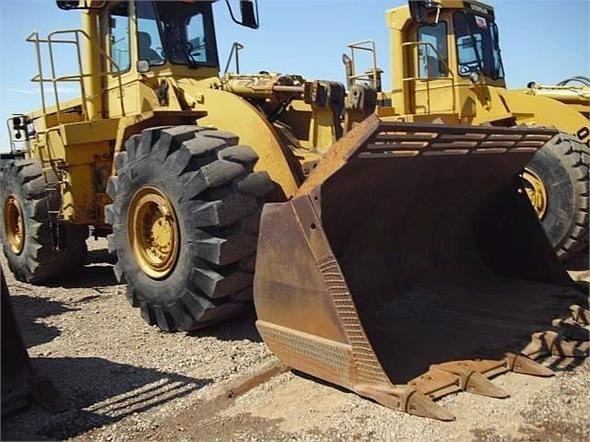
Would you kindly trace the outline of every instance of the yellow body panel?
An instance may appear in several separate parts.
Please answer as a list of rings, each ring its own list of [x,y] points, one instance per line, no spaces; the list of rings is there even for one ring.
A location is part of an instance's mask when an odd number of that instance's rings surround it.
[[[30,154],[34,157],[39,157],[44,163],[46,169],[52,169],[61,181],[62,205],[62,220],[79,224],[102,224],[104,215],[103,211],[104,207],[109,201],[106,195],[106,184],[111,172],[111,165],[114,148],[114,138],[100,140],[98,134],[105,136],[106,132],[95,132],[84,142],[83,132],[78,128],[74,128],[70,125],[66,125],[63,132],[57,129],[48,131],[45,143],[35,145],[39,149]],[[79,143],[62,143],[68,136]],[[114,133],[110,131],[109,138]]]
[[[554,99],[526,94],[519,91],[502,90],[498,92],[506,102],[515,116],[519,124],[531,124],[549,126],[554,126],[564,132],[576,135],[584,142],[590,141],[590,121],[577,111],[577,109]]]
[[[89,143],[108,140],[114,140],[116,136],[119,120],[117,119],[104,119],[102,120],[98,120],[59,125],[59,128],[63,143],[68,146],[72,145]]]
[[[111,171],[112,149],[107,142],[97,142],[83,145],[68,146],[66,156],[68,163],[66,178],[69,184],[63,191],[63,211],[64,219],[79,224],[102,224],[104,217],[104,206],[110,202],[106,194],[106,184]]]

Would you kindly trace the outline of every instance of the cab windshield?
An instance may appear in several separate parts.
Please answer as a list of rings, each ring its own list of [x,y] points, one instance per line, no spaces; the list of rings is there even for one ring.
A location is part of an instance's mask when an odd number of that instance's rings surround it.
[[[504,78],[504,72],[499,45],[498,36],[498,28],[494,21],[486,17],[470,13],[456,12],[453,17],[456,36],[457,51],[458,57],[458,71],[461,76],[468,76],[473,72],[480,72],[493,79],[500,79]]]
[[[205,65],[218,67],[218,60],[211,6],[211,2],[196,2],[192,3],[161,1],[136,1],[139,59],[146,60],[152,65],[160,65],[168,61],[175,64],[182,64],[194,67]]]

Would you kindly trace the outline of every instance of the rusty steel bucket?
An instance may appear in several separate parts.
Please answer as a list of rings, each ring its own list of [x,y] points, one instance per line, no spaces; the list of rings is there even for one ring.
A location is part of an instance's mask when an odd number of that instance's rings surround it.
[[[60,393],[56,389],[51,380],[39,373],[33,366],[29,357],[16,317],[3,271],[0,265],[1,323],[1,409],[2,420],[28,407],[34,401],[40,404],[50,411],[56,413],[66,410],[66,404]]]
[[[534,153],[556,133],[553,129],[526,127],[513,128],[383,122],[372,116],[339,140],[290,201],[266,205],[262,215],[254,287],[258,331],[275,355],[291,367],[346,388],[389,407],[424,416],[450,421],[454,416],[431,400],[461,390],[497,397],[509,395],[487,379],[508,370],[543,376],[553,372],[532,359],[556,351],[565,356],[587,355],[588,343],[568,339],[558,326],[562,324],[579,337],[581,329],[573,319],[588,320],[587,300],[577,291],[553,251],[520,184],[519,174]]]

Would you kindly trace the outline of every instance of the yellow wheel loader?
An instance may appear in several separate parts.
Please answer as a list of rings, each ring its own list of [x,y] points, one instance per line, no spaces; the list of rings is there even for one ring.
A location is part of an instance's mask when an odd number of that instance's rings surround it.
[[[447,419],[451,416],[429,400],[460,389],[505,395],[485,378],[509,370],[544,375],[550,374],[530,358],[558,350],[569,356],[587,353],[577,322],[587,318],[587,304],[556,259],[520,183],[519,173],[530,158],[556,134],[555,129],[535,126],[467,125],[426,114],[420,121],[387,121],[374,115],[377,91],[368,85],[355,85],[349,92],[338,82],[309,80],[293,74],[220,75],[211,1],[57,1],[62,9],[81,9],[82,29],[52,32],[45,39],[34,33],[29,38],[38,53],[50,56],[33,79],[41,84],[41,110],[12,117],[14,159],[3,172],[1,196],[1,237],[7,261],[18,279],[35,282],[59,277],[80,261],[87,226],[95,236],[107,235],[110,250],[117,255],[116,278],[127,283],[127,297],[147,322],[169,331],[201,328],[239,313],[254,297],[260,333],[276,355],[294,367],[352,389],[387,406],[416,414]],[[239,25],[258,28],[258,3],[241,0],[238,14],[228,1],[230,15]],[[53,55],[60,44],[73,48],[77,73],[64,76]],[[61,101],[58,86],[65,81],[80,85],[81,98]],[[554,318],[560,318],[575,339],[569,340],[560,327],[548,332]],[[45,92],[53,92],[52,105]]]
[[[590,106],[590,81],[583,75],[566,80],[555,86],[541,86],[531,83],[526,90],[507,90],[501,54],[499,32],[495,22],[494,9],[490,6],[476,1],[433,0],[429,1],[411,1],[408,5],[386,11],[386,23],[390,30],[391,39],[390,48],[393,85],[391,91],[380,93],[377,101],[378,115],[388,119],[403,119],[407,121],[427,121],[438,115],[446,123],[504,126],[537,124],[557,127],[560,132],[535,155],[522,174],[525,188],[551,242],[560,258],[565,259],[582,249],[588,244],[589,204],[588,176],[590,132],[589,112]],[[368,41],[349,45],[353,56],[346,56],[348,84],[367,83],[380,89],[380,71],[374,63],[376,59],[374,45]],[[362,59],[362,51],[371,53],[373,64],[366,72],[357,73],[355,63]]]

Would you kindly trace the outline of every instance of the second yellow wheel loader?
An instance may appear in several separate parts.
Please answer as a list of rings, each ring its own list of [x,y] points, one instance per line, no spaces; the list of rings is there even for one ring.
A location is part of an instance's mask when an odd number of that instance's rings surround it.
[[[376,100],[377,114],[385,119],[411,121],[427,121],[438,118],[448,123],[503,126],[532,124],[557,127],[560,132],[533,157],[522,174],[526,190],[551,242],[560,258],[564,260],[583,249],[588,244],[589,206],[588,180],[590,129],[589,115],[590,101],[590,89],[588,79],[582,76],[569,79],[556,86],[540,86],[532,84],[525,90],[510,90],[506,88],[505,74],[501,55],[500,38],[493,7],[476,1],[438,0],[412,1],[408,5],[386,11],[386,25],[390,28],[391,42],[390,46],[392,89],[380,93]],[[380,71],[375,64],[376,57],[374,43],[367,41],[350,45],[351,57],[345,56],[349,88],[359,83],[370,84],[378,90],[381,86]],[[357,73],[355,64],[367,59],[361,52],[371,52],[373,64],[366,72]]]
[[[255,298],[260,333],[273,351],[290,365],[353,390],[390,407],[425,416],[449,419],[450,415],[429,400],[460,389],[502,396],[485,378],[509,370],[545,375],[549,372],[528,358],[559,350],[568,356],[587,353],[586,344],[567,338],[550,320],[559,318],[576,333],[581,329],[565,316],[571,309],[577,320],[587,319],[587,304],[554,256],[520,184],[519,173],[532,156],[556,134],[555,129],[532,126],[514,127],[449,124],[435,116],[417,122],[385,121],[373,115],[376,90],[359,85],[346,96],[344,86],[336,82],[307,80],[293,74],[220,75],[211,1],[104,1],[57,1],[61,9],[81,9],[82,29],[56,31],[43,38],[34,33],[29,38],[39,54],[48,49],[50,71],[39,61],[42,109],[10,119],[14,140],[13,159],[4,170],[0,195],[1,239],[7,260],[17,279],[37,283],[60,277],[82,262],[87,227],[96,236],[107,235],[110,250],[117,256],[116,276],[127,284],[127,297],[148,323],[170,331],[201,328],[237,314]],[[71,45],[80,72],[62,77],[52,55],[57,45]],[[239,14],[229,13],[240,25],[257,28],[257,3],[241,0]],[[77,83],[82,91],[79,99],[61,101],[58,86],[64,81]],[[45,90],[53,91],[54,103],[49,105]]]

